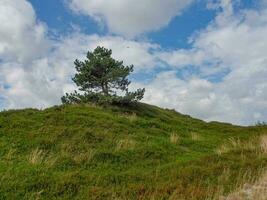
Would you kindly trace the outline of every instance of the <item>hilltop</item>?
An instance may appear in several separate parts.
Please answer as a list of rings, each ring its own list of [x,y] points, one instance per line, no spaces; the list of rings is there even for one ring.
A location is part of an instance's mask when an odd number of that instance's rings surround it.
[[[174,111],[140,103],[127,107],[105,106],[99,106],[91,104],[57,106],[43,110],[31,109],[5,111],[0,113],[0,199],[160,199],[214,199],[234,191],[240,186],[247,182],[254,182],[263,172],[267,163],[265,135],[267,131],[267,126],[251,127],[242,127],[224,123],[214,122],[208,123]]]

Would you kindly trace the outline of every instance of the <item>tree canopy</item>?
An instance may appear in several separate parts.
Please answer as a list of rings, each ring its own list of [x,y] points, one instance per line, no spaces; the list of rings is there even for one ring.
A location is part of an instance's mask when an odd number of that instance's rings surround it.
[[[138,89],[133,92],[129,92],[128,87],[131,83],[128,79],[128,77],[133,71],[134,65],[125,66],[122,61],[118,61],[112,58],[112,50],[102,47],[98,47],[92,52],[88,52],[85,60],[83,61],[75,60],[74,64],[77,72],[72,80],[78,87],[78,88],[81,93],[75,92],[70,94],[66,93],[66,95],[62,97],[62,101],[64,104],[83,103],[89,102],[104,103],[110,103],[125,104],[138,101],[142,99],[144,95],[145,89]]]

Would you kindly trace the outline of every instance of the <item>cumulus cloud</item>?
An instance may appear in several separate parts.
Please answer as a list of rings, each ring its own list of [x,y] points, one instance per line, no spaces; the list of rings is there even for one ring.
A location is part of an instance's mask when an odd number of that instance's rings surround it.
[[[45,25],[37,21],[34,10],[30,3],[26,1],[18,0],[0,0],[0,20],[1,24],[0,31],[0,56],[2,60],[16,60],[19,62],[24,62],[29,61],[34,58],[45,52],[47,47],[48,42],[45,37],[46,33],[46,29]]]
[[[4,81],[6,85],[1,91],[1,95],[4,100],[3,104],[5,108],[18,108],[33,107],[42,108],[47,107],[54,104],[59,101],[55,98],[61,91],[61,87],[64,86],[59,83],[61,82],[51,79],[56,75],[53,75],[55,69],[51,69],[47,65],[46,60],[39,60],[34,62],[34,67],[28,67],[22,66],[17,63],[8,63],[1,66],[1,74],[4,74],[4,77],[1,77]]]
[[[267,95],[266,91],[267,87],[264,81],[266,74],[254,74],[249,81],[254,80],[253,82],[249,82],[252,86],[248,86],[248,80],[240,80],[239,77],[235,77],[235,81],[231,80],[226,80],[220,83],[212,83],[204,79],[195,77],[187,80],[178,79],[174,70],[169,72],[165,72],[158,74],[154,80],[148,84],[135,83],[135,87],[146,87],[146,92],[144,101],[167,108],[174,108],[178,111],[184,113],[189,114],[195,117],[209,121],[221,121],[243,125],[247,125],[257,121],[266,119],[266,110],[267,106],[266,99]]]
[[[110,1],[100,0],[69,0],[70,6],[74,11],[90,16],[100,23],[105,23],[111,32],[121,34],[128,37],[133,37],[146,32],[158,30],[163,27],[169,24],[172,19],[173,18],[181,13],[193,0],[128,0],[114,0]]]
[[[220,74],[222,69],[228,69],[229,73],[218,83],[209,82],[205,90],[193,88],[195,80],[193,76],[187,80],[182,80],[178,79],[173,75],[165,80],[166,76],[160,76],[154,81],[147,85],[153,92],[160,91],[160,97],[153,99],[152,93],[148,92],[147,100],[159,105],[169,107],[173,107],[181,111],[206,120],[218,120],[241,124],[249,124],[258,120],[267,120],[267,85],[266,81],[267,73],[267,57],[265,52],[267,51],[267,40],[266,36],[267,30],[267,9],[263,8],[260,10],[242,10],[237,13],[233,13],[231,1],[227,0],[222,0],[219,5],[222,10],[211,24],[194,37],[192,43],[193,47],[189,50],[179,50],[171,52],[160,53],[160,58],[175,68],[180,68],[189,65],[197,66],[200,72],[199,76],[210,72],[215,74],[212,75]],[[203,78],[198,80],[199,84],[208,83]],[[173,89],[156,90],[165,87]],[[165,96],[173,97],[169,99]],[[162,86],[160,82],[164,83]]]
[[[169,71],[167,72],[163,72],[157,75],[157,76],[151,83],[147,84],[137,84],[137,86],[141,86],[146,87],[147,91],[145,97],[145,101],[157,105],[164,107],[170,108],[174,108],[178,111],[184,113],[189,113],[194,116],[202,119],[209,120],[213,119],[214,120],[218,117],[222,116],[225,117],[225,110],[220,110],[220,104],[225,104],[219,100],[216,94],[217,87],[213,84],[206,80],[195,77],[188,80],[184,80],[177,78],[175,71]]]
[[[158,45],[145,42],[139,42],[131,40],[124,39],[123,37],[117,36],[107,36],[91,35],[87,35],[79,33],[75,33],[68,37],[64,38],[60,44],[65,49],[77,48],[84,51],[84,53],[80,55],[84,55],[86,51],[90,50],[91,51],[98,46],[103,46],[112,49],[114,58],[119,60],[123,60],[126,65],[134,65],[136,71],[147,71],[152,69],[157,66],[161,66],[161,62],[158,58],[157,53],[160,49]]]
[[[167,63],[168,65],[179,68],[182,68],[189,65],[193,65],[198,66],[202,65],[204,60],[205,60],[206,56],[205,52],[201,50],[195,49],[186,50],[184,49],[180,49],[178,50],[166,52],[167,51],[158,53],[158,57],[163,61]]]
[[[38,21],[34,10],[32,6],[28,1],[16,0],[11,1],[7,0],[0,0],[0,24],[1,22],[0,31],[0,80],[1,88],[0,86],[1,105],[7,108],[25,107],[41,105],[49,106],[52,101],[48,98],[53,96],[56,91],[53,90],[52,83],[47,79],[50,68],[43,62],[38,62],[43,56],[47,55],[50,42],[47,36],[47,30],[46,25]]]
[[[115,57],[120,60],[124,60],[126,64],[134,64],[136,67],[136,71],[145,70],[151,70],[153,66],[160,64],[151,52],[156,50],[160,47],[149,43],[126,40],[121,37],[113,37],[111,36],[101,37],[97,35],[86,35],[78,32],[62,37],[57,40],[52,40],[48,38],[46,25],[37,19],[34,9],[28,1],[22,0],[16,0],[12,1],[4,0],[0,0],[0,21],[1,25],[0,30],[0,104],[2,108],[47,107],[51,105],[60,103],[60,97],[66,92],[72,91],[75,87],[70,79],[74,73],[73,61],[77,58],[84,59],[87,51],[92,50],[98,45],[113,49]],[[9,22],[12,18],[12,23]]]
[[[6,108],[41,107],[47,107],[47,106],[60,103],[60,97],[66,92],[72,91],[75,87],[71,80],[75,72],[73,62],[76,58],[83,60],[88,50],[92,50],[98,46],[104,46],[113,49],[115,59],[124,60],[126,65],[134,63],[136,72],[151,70],[153,66],[160,65],[154,55],[148,52],[158,49],[157,45],[153,45],[148,43],[141,43],[125,40],[120,37],[101,37],[97,35],[86,35],[79,33],[74,33],[57,41],[53,41],[53,45],[51,45],[46,55],[31,60],[31,63],[25,64],[18,62],[7,62],[0,64],[0,85],[6,85],[0,89],[1,95],[4,100]]]

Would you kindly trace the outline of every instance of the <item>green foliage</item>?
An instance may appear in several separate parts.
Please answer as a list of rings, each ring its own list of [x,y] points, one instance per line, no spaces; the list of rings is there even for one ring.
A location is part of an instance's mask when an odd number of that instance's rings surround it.
[[[262,126],[265,127],[263,126],[267,127],[267,122],[263,121],[259,121],[257,122],[256,122],[255,126]]]
[[[112,58],[112,50],[109,50],[103,47],[98,47],[92,52],[88,52],[87,57],[85,61],[81,61],[77,60],[74,62],[77,72],[74,77],[73,80],[75,83],[83,93],[79,94],[76,90],[75,92],[70,94],[67,93],[62,99],[63,104],[82,103],[91,102],[98,103],[121,104],[127,104],[131,102],[136,102],[142,99],[144,95],[145,89],[139,89],[134,92],[129,92],[128,87],[131,82],[127,78],[133,70],[133,65],[129,66],[124,66],[122,61],[118,61]],[[120,96],[116,93],[121,92],[124,96]]]
[[[240,143],[251,141],[267,132],[266,127],[242,127],[219,123],[207,123],[173,111],[139,103],[128,106],[104,106],[88,104],[57,106],[40,111],[35,109],[15,110],[0,112],[0,199],[157,199],[188,199],[205,200],[213,191],[215,192],[222,187],[224,192],[228,193],[240,185],[239,179],[243,177],[250,172],[252,177],[257,178],[262,167],[267,165],[267,157],[249,147]],[[221,146],[235,140],[239,141],[219,155],[215,152]],[[174,142],[172,136],[174,135],[179,139]],[[191,135],[198,134],[197,140]]]
[[[126,105],[133,102],[137,102],[143,98],[144,93],[144,89],[138,89],[137,91],[133,92],[126,92],[125,96],[109,95],[104,95],[100,93],[88,92],[89,93],[80,94],[76,91],[73,91],[75,92],[70,94],[66,93],[67,94],[61,98],[63,104],[78,104],[91,102],[92,103],[107,104],[111,104]]]

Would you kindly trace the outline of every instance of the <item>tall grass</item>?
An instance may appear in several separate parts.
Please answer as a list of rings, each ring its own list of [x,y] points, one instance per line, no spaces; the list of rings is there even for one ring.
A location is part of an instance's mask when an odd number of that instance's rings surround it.
[[[50,154],[46,151],[39,148],[37,148],[30,152],[30,154],[28,156],[28,161],[30,164],[37,165],[41,165],[39,164],[46,165],[48,167],[52,167],[57,161],[58,157],[54,155]]]
[[[267,135],[263,135],[261,138],[261,144],[260,145],[263,152],[267,154]]]
[[[224,196],[220,193],[215,195],[221,200],[267,200],[267,166],[261,166],[257,173],[257,176],[255,176],[255,172],[247,171],[238,177],[238,182],[235,184],[238,189],[227,196]],[[218,153],[220,156],[225,153],[232,151],[251,151],[255,153],[253,155],[259,158],[267,156],[267,135],[262,135],[264,136],[254,138],[249,141],[241,142],[240,139],[235,140],[232,138],[225,144],[219,149]],[[230,177],[228,173],[223,173],[224,178]]]
[[[262,173],[262,174],[260,179],[256,181],[255,180],[248,183],[243,184],[239,189],[234,192],[230,194],[226,197],[222,196],[220,196],[220,200],[266,200],[267,198],[267,174],[266,172]],[[253,177],[250,178],[253,180]]]
[[[248,141],[243,142],[239,139],[241,138],[233,139],[235,138],[230,138],[218,148],[216,149],[216,153],[219,155],[230,152],[230,151],[241,150],[247,150],[254,151],[259,154],[264,153],[266,147],[265,140],[266,140],[265,137],[267,138],[266,136],[262,136],[262,137],[259,138],[259,137],[252,138]]]
[[[37,148],[31,152],[28,157],[28,159],[31,164],[41,164],[45,159],[47,153],[44,151],[38,148]]]
[[[193,141],[197,141],[201,139],[201,137],[199,133],[195,132],[191,132],[191,138]]]
[[[170,143],[175,144],[179,143],[180,139],[180,136],[176,133],[172,133],[170,136]]]

